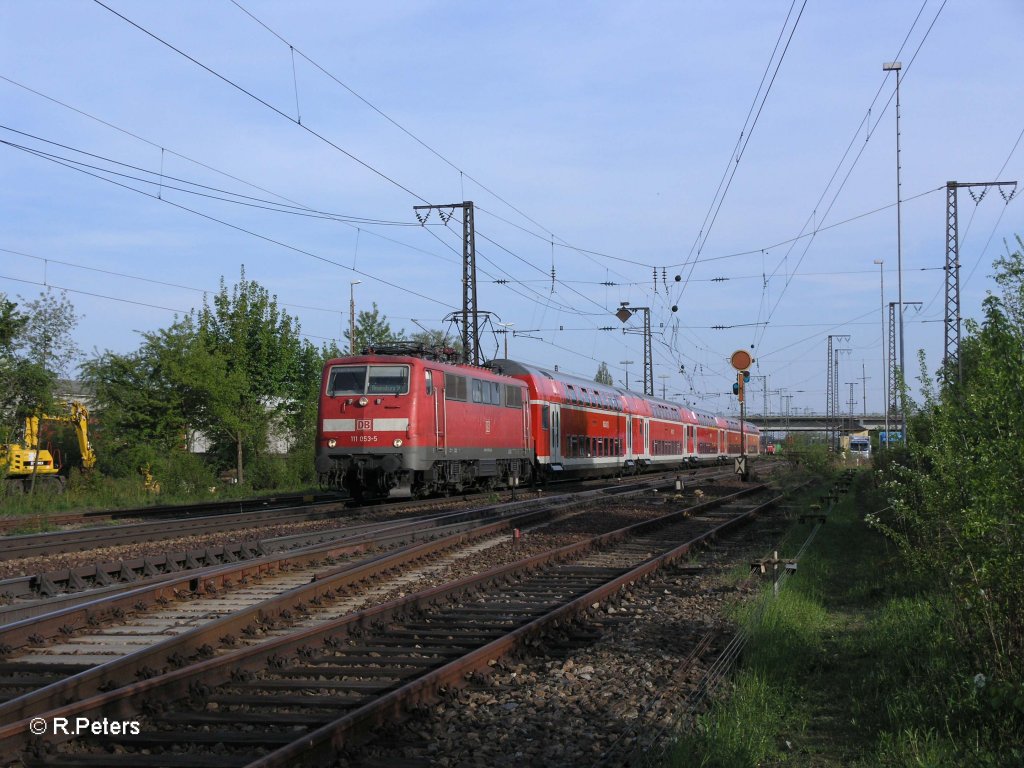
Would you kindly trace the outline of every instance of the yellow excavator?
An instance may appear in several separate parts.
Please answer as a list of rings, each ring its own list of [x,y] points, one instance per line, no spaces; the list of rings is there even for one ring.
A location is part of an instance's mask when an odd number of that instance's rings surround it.
[[[64,490],[64,478],[50,451],[40,447],[39,427],[42,422],[55,422],[70,423],[74,427],[82,459],[83,468],[88,471],[96,465],[96,456],[88,437],[88,410],[80,402],[70,401],[65,404],[65,412],[54,415],[39,412],[25,418],[24,443],[0,444],[0,472],[4,474],[5,492],[17,494],[30,491],[35,481],[35,487],[58,493]]]

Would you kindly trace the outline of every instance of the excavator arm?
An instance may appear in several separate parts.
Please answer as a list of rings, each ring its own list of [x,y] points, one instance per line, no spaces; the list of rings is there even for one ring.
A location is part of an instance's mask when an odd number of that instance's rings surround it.
[[[26,446],[31,449],[38,449],[39,439],[39,426],[41,422],[47,421],[69,423],[74,427],[82,459],[83,469],[90,470],[95,466],[97,458],[88,436],[88,422],[89,414],[87,408],[82,404],[76,401],[68,401],[66,405],[66,412],[58,415],[38,414],[26,418],[25,436]]]
[[[95,466],[97,458],[88,437],[88,410],[80,403],[71,401],[69,421],[74,425],[82,459],[83,469],[90,470]]]

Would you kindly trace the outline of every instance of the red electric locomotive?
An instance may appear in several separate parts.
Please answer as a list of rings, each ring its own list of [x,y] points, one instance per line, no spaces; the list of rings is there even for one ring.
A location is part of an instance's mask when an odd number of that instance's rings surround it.
[[[416,356],[423,351],[404,345],[378,354],[332,359],[324,365],[319,403],[316,469],[322,487],[348,491],[352,497],[360,499],[459,492],[468,488],[507,485],[512,478],[531,479],[533,462],[527,392],[524,383],[483,368],[447,363]]]

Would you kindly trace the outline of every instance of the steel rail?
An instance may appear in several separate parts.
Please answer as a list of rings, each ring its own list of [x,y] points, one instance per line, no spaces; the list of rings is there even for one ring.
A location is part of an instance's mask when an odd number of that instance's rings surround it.
[[[576,506],[586,502],[579,500],[556,508],[534,511],[472,529],[450,533],[441,538],[405,548],[396,552],[371,556],[358,562],[322,571],[313,575],[310,582],[144,649],[140,650],[74,675],[65,680],[35,691],[0,705],[0,722],[21,719],[57,706],[67,700],[71,691],[78,697],[91,695],[135,679],[139,676],[150,676],[163,671],[175,661],[205,654],[206,650],[222,644],[223,637],[243,637],[254,624],[273,624],[289,612],[302,614],[310,603],[330,599],[343,590],[444,551],[482,539],[512,527],[529,525],[548,519],[567,506]]]
[[[337,528],[275,537],[270,539],[239,541],[202,547],[186,551],[159,553],[148,557],[109,561],[33,575],[0,580],[0,595],[11,601],[25,600],[38,596],[53,596],[63,592],[77,592],[100,587],[117,590],[116,584],[124,584],[123,589],[148,577],[159,577],[163,574],[186,571],[254,558],[283,550],[307,547],[351,537],[357,531],[380,531],[385,526],[415,526],[423,521],[434,520],[443,521],[449,516],[457,517],[466,513],[461,510],[433,515],[400,518],[396,520],[364,523]],[[650,487],[663,481],[656,476],[629,484],[581,492],[617,494]],[[35,614],[46,608],[23,607],[16,604],[0,607],[0,623]],[[691,477],[690,482],[706,483],[720,478],[722,474],[708,474],[696,478]],[[63,604],[72,604],[88,598],[62,598]],[[477,514],[493,509],[495,504],[476,509]],[[528,499],[516,503],[521,505],[531,503]]]
[[[20,517],[0,517],[0,535],[22,528],[40,528],[48,526],[78,525],[84,523],[102,524],[112,521],[127,519],[139,520],[149,519],[183,518],[200,516],[235,514],[267,508],[286,508],[300,503],[305,504],[336,503],[342,500],[334,493],[305,493],[220,501],[206,501],[198,503],[174,505],[157,505],[111,510],[90,510],[50,515],[37,515]]]
[[[171,574],[156,578],[152,583],[118,593],[67,596],[68,605],[0,628],[0,655],[9,655],[28,644],[40,644],[53,637],[72,635],[82,629],[101,624],[130,612],[145,611],[154,604],[185,596],[216,593],[235,582],[280,569],[285,562],[302,567],[307,563],[316,563],[321,559],[364,553],[364,545],[339,549],[327,543],[285,556],[184,574]],[[366,531],[377,537],[367,543],[376,546],[396,544],[407,548],[396,553],[371,556],[364,564],[350,564],[313,576],[313,582],[332,582],[336,575],[357,580],[376,577],[379,569],[393,569],[436,550],[494,534],[502,529],[535,524],[587,503],[606,488],[550,499],[524,501],[508,505],[451,513],[441,517],[447,524],[438,527],[438,518],[426,519],[420,530],[410,529],[407,522],[391,527],[389,536],[380,537],[380,530]],[[279,606],[279,600],[292,602],[298,611],[302,603],[321,599],[326,588],[311,585],[297,588],[279,598],[272,598],[161,643],[161,648],[150,655],[148,648],[129,655],[135,660],[132,675],[161,668],[157,659],[175,657],[179,660],[251,623],[256,613],[270,621],[292,609]],[[117,671],[122,669],[119,659],[86,671],[76,678],[75,688],[80,696],[88,680],[95,681],[97,675],[106,675],[95,688],[109,688]],[[24,696],[0,706],[0,714],[9,720],[13,715],[12,704],[24,705]],[[616,490],[616,495],[644,493],[649,487],[647,483]],[[431,541],[427,545],[406,546],[411,542],[424,537]],[[501,510],[514,508],[511,516]],[[26,668],[45,667],[34,663]],[[121,679],[132,679],[129,675],[121,674]],[[53,695],[67,697],[58,690]],[[498,519],[488,523],[496,512]]]
[[[268,656],[292,653],[312,642],[345,633],[357,633],[412,609],[425,609],[438,600],[476,590],[482,585],[503,581],[515,573],[529,573],[548,563],[566,559],[654,528],[673,519],[682,519],[685,513],[677,512],[655,521],[638,524],[514,564],[497,568],[480,575],[361,611],[327,625],[298,632],[254,648],[239,651],[127,687],[118,692],[104,694],[52,711],[50,715],[75,717],[87,712],[122,717],[137,711],[142,700],[160,691],[160,699],[167,701],[186,696],[200,680],[205,687],[229,681],[240,669],[254,669],[263,665]],[[27,720],[0,729],[0,751],[23,747],[28,737]],[[654,558],[635,571],[637,578],[689,551],[693,541],[668,553]],[[702,541],[754,514],[753,510],[748,510],[734,520],[718,524],[694,541]],[[732,496],[698,505],[696,512],[763,488],[756,486]],[[428,675],[432,685],[455,673],[447,666]],[[362,720],[365,713],[361,708],[359,718],[341,718],[347,725],[338,725],[343,732]],[[604,588],[613,592],[629,580],[616,579]],[[588,604],[589,596],[573,602],[569,611]],[[333,730],[320,729],[316,743],[323,743],[324,734],[334,734]],[[487,654],[474,653],[475,664]],[[497,651],[498,645],[490,644],[488,654]],[[302,740],[308,744],[314,743],[308,737]],[[515,638],[524,635],[517,630]],[[531,622],[531,628],[541,625]]]
[[[232,514],[224,513],[206,516],[177,518],[165,520],[7,536],[0,538],[0,560],[11,560],[42,555],[49,555],[87,550],[101,546],[108,547],[123,544],[146,543],[158,540],[231,530],[239,527],[322,519],[334,518],[346,509],[343,503],[325,502],[320,504],[308,504],[295,507],[279,507]]]

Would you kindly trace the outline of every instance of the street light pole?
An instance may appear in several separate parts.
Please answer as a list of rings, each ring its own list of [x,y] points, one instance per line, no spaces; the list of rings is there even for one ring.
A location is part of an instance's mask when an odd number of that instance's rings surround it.
[[[354,290],[354,286],[359,284],[363,281],[355,280],[350,282],[350,350],[349,348],[350,355],[355,355],[355,313]]]
[[[635,361],[629,360],[623,360],[625,361],[620,361],[620,365],[625,366],[625,389],[629,390],[628,365],[633,363]]]
[[[899,344],[900,374],[905,378],[904,325],[904,315],[902,284],[901,216],[901,176],[900,107],[899,86],[901,66],[901,62],[885,62],[883,66],[883,71],[896,73],[895,93],[896,97],[896,172],[897,194],[897,257]],[[901,386],[900,395],[901,442],[906,445],[908,441],[906,430],[906,408],[904,391]]]
[[[883,395],[885,418],[886,446],[888,446],[889,434],[889,409],[888,394],[889,390],[888,379],[888,368],[886,364],[886,349],[884,283],[884,260],[879,259],[875,259],[873,263],[879,265],[880,273],[881,328],[882,334],[880,344],[882,356],[883,382]],[[879,442],[879,448],[881,448],[881,442]]]

